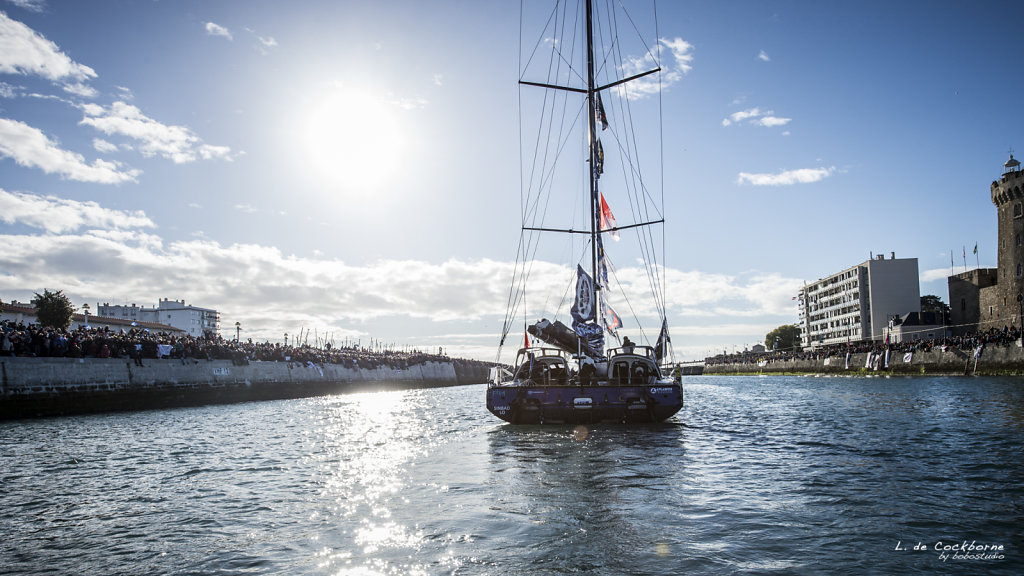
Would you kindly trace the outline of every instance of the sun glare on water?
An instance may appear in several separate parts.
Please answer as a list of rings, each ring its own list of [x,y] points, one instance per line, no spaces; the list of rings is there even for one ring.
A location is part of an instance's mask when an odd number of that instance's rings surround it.
[[[379,191],[386,186],[394,175],[402,169],[405,144],[405,140],[395,106],[368,93],[351,91],[339,86],[312,103],[307,112],[304,130],[304,142],[305,154],[316,177],[326,185],[351,195]]]

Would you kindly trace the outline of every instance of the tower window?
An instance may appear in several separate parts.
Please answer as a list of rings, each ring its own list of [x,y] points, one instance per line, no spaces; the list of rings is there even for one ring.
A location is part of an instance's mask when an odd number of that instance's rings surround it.
[[[1016,246],[1018,246],[1018,247],[1022,245],[1022,241],[1021,234],[1019,233],[1017,233],[1015,239],[1016,237]]]
[[[1021,217],[1024,212],[1022,212],[1022,207],[1021,203],[1016,203],[1014,206],[1014,218],[1018,218]]]

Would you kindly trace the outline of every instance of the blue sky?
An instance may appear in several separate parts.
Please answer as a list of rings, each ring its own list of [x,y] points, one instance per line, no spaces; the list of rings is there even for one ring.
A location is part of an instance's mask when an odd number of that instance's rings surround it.
[[[241,321],[244,336],[275,341],[302,329],[431,349],[442,346],[455,355],[494,359],[518,237],[519,184],[517,106],[519,3],[492,1],[373,2],[311,1],[138,2],[7,0],[0,7],[0,299],[26,301],[45,288],[63,290],[74,302],[154,304],[164,297],[220,310],[224,327]],[[995,215],[988,188],[1012,149],[1024,149],[1020,103],[1022,48],[1011,25],[1024,17],[1020,2],[660,2],[658,35],[678,48],[669,64],[678,75],[663,95],[669,317],[676,355],[688,359],[754,345],[775,327],[798,320],[794,296],[801,285],[883,253],[918,258],[922,293],[946,297],[951,250],[957,271],[980,266],[996,266]]]

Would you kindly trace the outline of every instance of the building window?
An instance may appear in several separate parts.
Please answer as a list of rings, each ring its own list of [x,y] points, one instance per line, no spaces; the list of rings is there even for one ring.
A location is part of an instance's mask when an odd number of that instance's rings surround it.
[[[1019,233],[1017,233],[1015,239],[1016,237],[1016,246],[1021,246],[1022,244],[1021,234]]]
[[[1014,218],[1020,218],[1024,212],[1022,212],[1022,207],[1021,203],[1016,203],[1014,206]]]
[[[961,310],[964,311],[966,310],[966,300],[967,299],[963,298],[961,300]]]
[[[1018,264],[1016,270],[1016,275],[1017,277],[1021,277],[1022,275],[1022,268],[1021,264]]]

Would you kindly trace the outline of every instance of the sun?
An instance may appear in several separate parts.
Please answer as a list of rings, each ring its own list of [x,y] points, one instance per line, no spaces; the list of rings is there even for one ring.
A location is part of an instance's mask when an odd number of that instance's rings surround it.
[[[347,90],[343,87],[337,87],[312,103],[306,113],[303,135],[304,154],[315,177],[326,185],[350,194],[361,194],[381,191],[404,166],[405,138],[398,116],[398,108],[385,100],[368,92]]]

